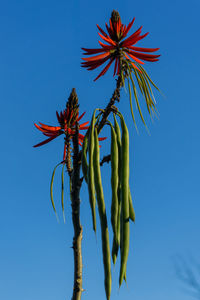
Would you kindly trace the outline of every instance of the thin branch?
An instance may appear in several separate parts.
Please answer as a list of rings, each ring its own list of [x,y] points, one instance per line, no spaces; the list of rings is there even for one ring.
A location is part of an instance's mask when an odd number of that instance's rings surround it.
[[[120,75],[119,74],[117,81],[116,87],[110,100],[108,104],[103,113],[102,119],[101,120],[98,126],[98,133],[99,133],[105,124],[109,115],[113,109],[116,110],[116,107],[115,109],[114,105],[116,101],[119,102],[120,100],[120,90],[122,86],[122,79]]]
[[[83,230],[80,221],[80,190],[82,182],[80,178],[80,167],[81,163],[79,157],[78,132],[79,134],[78,125],[78,121],[76,124],[76,132],[73,137],[73,164],[72,183],[71,200],[72,212],[72,216],[74,231],[73,246],[72,246],[74,253],[74,283],[72,300],[80,300],[83,289],[82,288],[82,249],[81,251],[82,232]]]

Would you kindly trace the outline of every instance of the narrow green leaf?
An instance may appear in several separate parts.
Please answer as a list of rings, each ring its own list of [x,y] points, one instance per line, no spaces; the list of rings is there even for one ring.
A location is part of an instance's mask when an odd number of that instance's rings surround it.
[[[159,89],[151,79],[145,69],[139,64],[136,65],[141,69],[141,70],[147,77],[153,86],[160,92],[160,90]]]
[[[137,132],[138,132],[138,130],[135,119],[132,105],[132,96],[130,83],[128,79],[127,78],[128,82],[129,96],[130,105],[131,111],[132,116],[135,127]]]
[[[137,94],[137,92],[134,81],[133,80],[131,73],[130,72],[130,77],[132,84],[135,98],[137,105],[138,111],[139,109],[140,116],[145,126],[146,126],[143,116],[141,110],[138,99]]]
[[[50,191],[50,195],[51,201],[54,211],[56,215],[57,220],[59,221],[55,207],[54,201],[53,198],[53,184],[54,180],[55,172],[57,168],[61,163],[57,164],[53,170],[52,177],[51,176]]]
[[[137,80],[138,85],[143,96],[143,92],[142,83],[137,74],[136,70],[133,68],[134,73]]]

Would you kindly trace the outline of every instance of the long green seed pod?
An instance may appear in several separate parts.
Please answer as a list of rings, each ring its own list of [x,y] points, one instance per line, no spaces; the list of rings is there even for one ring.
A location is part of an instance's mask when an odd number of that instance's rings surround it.
[[[117,194],[118,188],[118,152],[117,139],[115,131],[112,125],[110,126],[111,130],[111,175],[111,179],[112,195],[111,214],[111,220],[114,236],[116,240],[117,238],[117,227],[118,207],[118,192]]]
[[[107,221],[105,205],[104,200],[103,190],[101,178],[101,175],[99,159],[99,144],[97,130],[95,127],[95,131],[94,156],[93,155],[94,163],[94,178],[96,193],[99,213],[101,226],[102,246],[103,258],[104,270],[104,274],[105,278],[104,281],[107,300],[111,299],[110,298],[111,290],[111,263],[110,252],[109,239],[109,235]]]
[[[124,119],[122,115],[120,116],[122,133],[121,156],[121,162],[122,160],[121,169],[121,185],[122,217],[121,224],[123,237],[122,235],[121,256],[120,272],[119,281],[119,286],[121,286],[123,280],[125,275],[128,256],[129,248],[129,136],[127,127],[124,120]]]
[[[88,146],[89,160],[88,173],[87,175],[88,185],[89,199],[92,212],[93,228],[93,229],[96,233],[96,214],[95,207],[96,201],[95,194],[94,175],[93,156],[94,158],[94,131],[95,119],[95,115],[96,109],[93,114],[90,126],[89,133]]]
[[[115,242],[117,244],[119,244],[117,231],[118,219],[118,150],[117,139],[115,131],[112,125],[110,126],[111,128],[111,181],[112,193],[111,212],[111,223],[112,225]]]
[[[118,193],[117,191],[118,197],[118,212],[117,231],[117,241],[115,238],[113,239],[112,252],[112,259],[114,264],[115,264],[117,257],[119,247],[120,243],[120,223],[121,205],[121,133],[119,125],[116,119],[115,114],[113,114],[114,120],[114,127],[116,135],[118,148]]]
[[[117,138],[119,158],[119,168],[118,166],[119,174],[119,186],[121,186],[121,176],[120,172],[121,168],[121,150],[121,134],[119,125],[116,119],[115,115],[113,115],[114,117],[114,126]],[[129,216],[132,221],[135,222],[135,214],[133,206],[131,194],[130,190],[130,186],[129,189]],[[118,194],[120,195],[120,191]],[[120,214],[119,215],[120,217]],[[120,221],[120,218],[119,219]],[[119,223],[120,225],[120,222]]]
[[[88,182],[87,177],[88,169],[87,156],[88,142],[88,138],[89,132],[88,130],[84,138],[82,149],[82,171],[86,182]]]
[[[129,216],[132,221],[135,222],[135,212],[133,206],[131,194],[130,190],[130,186],[129,189]]]
[[[122,256],[123,239],[123,231],[124,229],[122,225],[123,223],[123,211],[121,209],[121,202],[120,204],[120,217],[119,215],[120,223],[120,229],[119,227],[120,233],[120,250]],[[125,281],[126,283],[126,267],[124,273],[124,278],[123,278]]]

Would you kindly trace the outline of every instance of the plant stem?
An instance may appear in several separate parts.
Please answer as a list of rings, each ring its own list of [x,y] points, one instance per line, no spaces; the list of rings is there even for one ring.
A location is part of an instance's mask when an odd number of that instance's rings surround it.
[[[120,100],[120,90],[122,86],[122,79],[120,74],[117,79],[116,87],[110,100],[107,106],[104,111],[103,116],[99,124],[98,129],[98,133],[99,133],[105,124],[108,117],[113,108],[113,106],[117,100],[118,103]]]
[[[81,150],[79,153],[78,134],[79,132],[78,127],[78,121],[76,124],[76,132],[73,136],[73,170],[71,173],[70,180],[72,180],[71,200],[72,212],[72,218],[74,230],[73,246],[72,246],[74,253],[74,280],[73,293],[72,300],[80,300],[83,291],[82,286],[82,249],[81,251],[82,234],[83,230],[80,221],[80,191],[82,180],[80,177],[81,155]],[[120,90],[122,86],[122,80],[121,76],[118,76],[116,87],[110,100],[107,106],[104,111],[101,121],[98,127],[98,134],[106,123],[107,118],[113,109],[113,105],[114,105],[116,101],[120,102]]]
[[[73,138],[73,170],[71,178],[72,180],[71,202],[72,210],[72,218],[74,230],[73,246],[72,246],[74,253],[74,283],[72,300],[80,300],[83,289],[82,288],[82,249],[81,251],[82,232],[83,230],[80,221],[80,190],[82,182],[80,178],[80,166],[81,164],[79,152],[78,137],[78,123],[76,123],[76,132]]]

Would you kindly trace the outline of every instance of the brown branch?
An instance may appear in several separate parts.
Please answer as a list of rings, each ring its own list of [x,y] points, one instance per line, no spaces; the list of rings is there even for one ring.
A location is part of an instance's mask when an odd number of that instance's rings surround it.
[[[117,109],[114,106],[114,105],[116,101],[119,102],[120,100],[120,90],[122,86],[122,79],[120,75],[119,74],[117,81],[116,87],[110,100],[108,104],[103,113],[102,119],[101,120],[98,126],[98,133],[99,133],[105,124],[109,115],[111,112],[112,111]]]
[[[78,135],[79,132],[78,127],[78,121],[76,124],[76,132],[73,137],[73,162],[72,183],[71,198],[72,214],[72,218],[74,230],[73,246],[72,246],[74,253],[74,283],[72,300],[80,300],[83,289],[82,288],[82,254],[81,250],[82,232],[83,230],[80,221],[80,190],[82,182],[80,178],[80,169],[81,163],[79,154]]]

